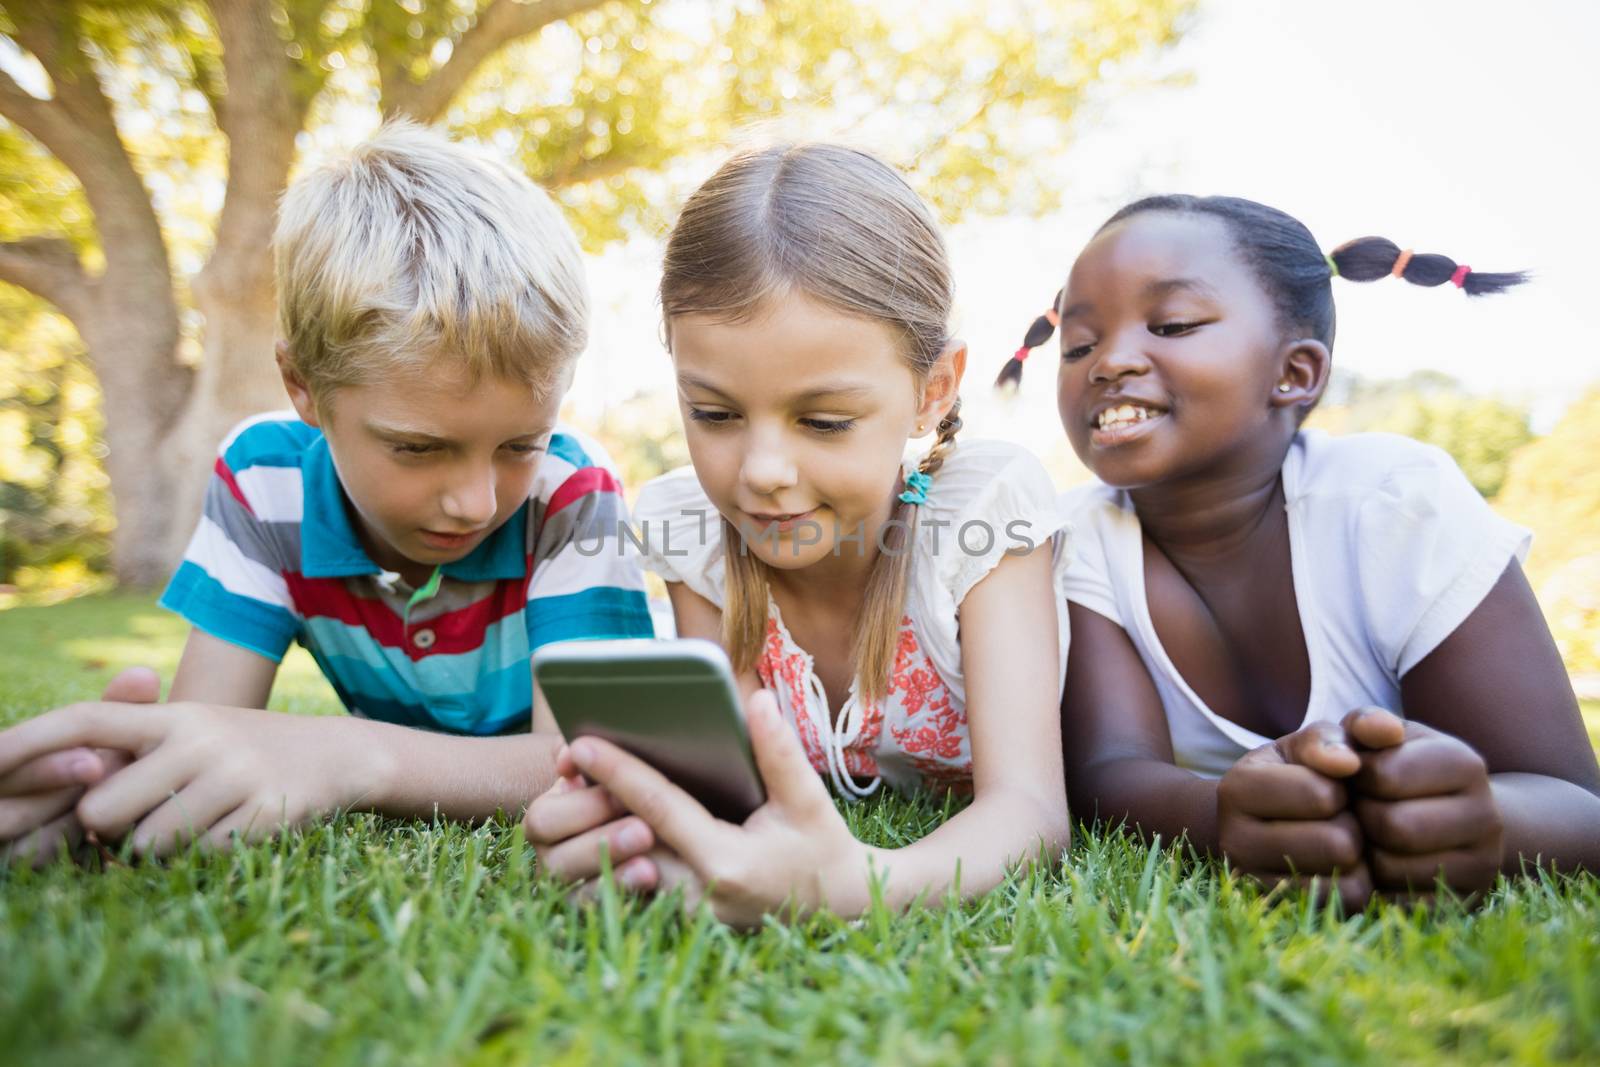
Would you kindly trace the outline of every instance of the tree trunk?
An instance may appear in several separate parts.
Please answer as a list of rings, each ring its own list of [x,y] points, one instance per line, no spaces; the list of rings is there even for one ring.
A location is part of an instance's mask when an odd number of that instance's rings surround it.
[[[218,284],[216,268],[227,263],[226,250],[219,250],[223,263],[214,260],[193,286],[196,304],[204,317],[204,348],[189,404],[163,451],[162,464],[178,479],[165,506],[174,516],[163,545],[169,571],[175,565],[199,516],[206,484],[219,444],[232,426],[249,415],[288,407],[273,355],[277,335],[274,296],[267,248],[263,246],[254,252],[260,263],[241,265],[232,284]],[[119,515],[129,515],[142,509],[136,501],[130,508],[119,507]],[[272,213],[269,207],[263,211],[269,226]]]
[[[118,519],[112,538],[112,557],[119,580],[130,587],[147,588],[161,584],[171,572],[175,490],[183,475],[164,459],[172,425],[170,412],[164,418],[156,414],[164,404],[160,389],[140,376],[173,363],[178,337],[150,327],[149,321],[130,320],[102,300],[77,326],[100,379],[107,451],[105,462]]]

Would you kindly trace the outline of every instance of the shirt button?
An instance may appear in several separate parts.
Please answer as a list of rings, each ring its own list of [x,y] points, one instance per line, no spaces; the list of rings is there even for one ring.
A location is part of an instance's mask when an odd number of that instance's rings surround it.
[[[415,632],[412,638],[414,644],[418,649],[426,650],[430,648],[435,644],[436,638],[436,634],[432,629],[424,628]]]

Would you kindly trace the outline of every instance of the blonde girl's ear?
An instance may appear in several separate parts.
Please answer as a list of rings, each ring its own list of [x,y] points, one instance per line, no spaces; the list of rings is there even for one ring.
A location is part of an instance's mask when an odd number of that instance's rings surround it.
[[[940,354],[930,369],[922,391],[922,399],[917,412],[917,434],[933,431],[956,404],[966,367],[968,349],[964,341],[953,339]]]

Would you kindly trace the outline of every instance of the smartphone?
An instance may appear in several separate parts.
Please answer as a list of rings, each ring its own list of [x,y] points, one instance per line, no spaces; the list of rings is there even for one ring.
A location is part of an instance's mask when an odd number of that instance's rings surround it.
[[[765,802],[765,792],[755,762],[732,668],[721,647],[704,639],[623,639],[557,642],[538,648],[532,658],[532,673],[567,741],[583,735],[601,737],[646,761],[700,801],[713,815],[739,824]]]

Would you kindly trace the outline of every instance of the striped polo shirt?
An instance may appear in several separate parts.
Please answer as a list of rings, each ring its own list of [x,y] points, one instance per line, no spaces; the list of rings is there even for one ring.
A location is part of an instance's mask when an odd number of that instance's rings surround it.
[[[247,419],[225,439],[208,487],[198,528],[160,602],[201,630],[278,662],[295,639],[308,649],[347,708],[354,714],[399,724],[481,736],[527,727],[531,717],[530,655],[549,641],[653,636],[642,577],[634,559],[620,550],[618,527],[627,517],[619,479],[599,444],[564,425],[558,426],[537,469],[528,503],[461,560],[441,566],[438,578],[418,590],[372,561],[358,541],[328,446],[321,431],[283,412]]]

